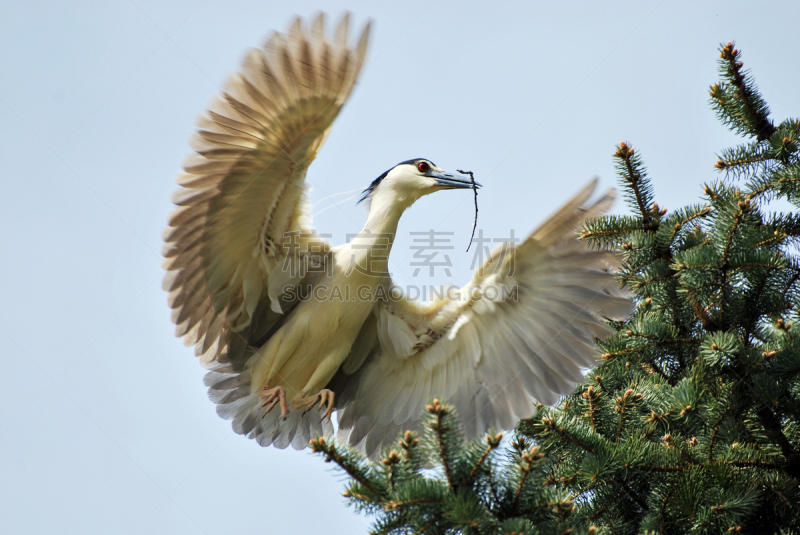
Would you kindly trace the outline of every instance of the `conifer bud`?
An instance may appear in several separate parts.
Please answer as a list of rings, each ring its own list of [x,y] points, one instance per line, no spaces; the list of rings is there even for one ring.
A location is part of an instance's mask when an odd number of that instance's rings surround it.
[[[614,154],[614,156],[622,158],[627,158],[633,155],[634,153],[633,149],[628,146],[625,141],[619,143],[618,147]]]
[[[314,453],[318,452],[325,451],[326,447],[326,441],[324,437],[318,437],[320,438],[310,439],[309,445]]]
[[[493,449],[498,446],[503,436],[503,433],[498,433],[493,436],[490,434],[486,435],[485,439],[489,447]]]
[[[432,403],[426,406],[427,412],[438,415],[443,415],[448,413],[450,408],[449,406],[443,406],[438,399],[434,399]]]
[[[389,453],[388,457],[381,460],[381,463],[385,465],[392,465],[396,464],[401,461],[401,457],[394,449]]]
[[[527,442],[525,438],[521,436],[516,439],[518,440],[512,441],[511,446],[515,449],[519,451],[521,451],[527,448]]]

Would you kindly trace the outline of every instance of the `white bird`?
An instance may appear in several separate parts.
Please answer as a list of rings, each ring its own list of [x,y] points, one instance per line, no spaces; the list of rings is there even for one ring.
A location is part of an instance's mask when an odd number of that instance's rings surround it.
[[[495,250],[466,286],[435,303],[416,302],[393,292],[387,262],[400,216],[420,197],[441,190],[473,187],[467,177],[446,173],[427,159],[406,160],[379,176],[363,193],[370,211],[362,232],[349,243],[333,248],[313,230],[305,180],[306,172],[353,88],[364,61],[369,33],[368,23],[355,46],[348,45],[349,15],[345,15],[330,41],[324,34],[324,15],[317,16],[308,32],[298,18],[285,35],[274,33],[262,48],[249,51],[240,73],[234,74],[200,119],[183,172],[176,179],[180,187],[165,235],[165,284],[177,331],[209,370],[204,379],[220,416],[233,420],[233,429],[267,446],[303,448],[314,435],[332,433],[330,414],[337,411],[340,439],[372,456],[404,430],[415,427],[430,398],[443,398],[456,407],[467,439],[491,429],[507,429],[534,413],[536,402],[551,404],[582,380],[582,371],[596,363],[595,340],[612,332],[605,318],[625,319],[633,305],[618,291],[608,267],[617,261],[610,252],[586,249],[574,232],[584,219],[603,213],[613,202],[613,189],[589,207],[583,207],[595,188],[593,181],[519,245],[506,244]]]

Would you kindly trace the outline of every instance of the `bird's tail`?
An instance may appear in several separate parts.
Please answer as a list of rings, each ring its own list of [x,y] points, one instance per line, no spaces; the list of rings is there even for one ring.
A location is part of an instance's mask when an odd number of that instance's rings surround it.
[[[334,427],[328,418],[321,420],[317,412],[312,411],[304,415],[302,410],[292,410],[284,420],[278,406],[265,415],[266,409],[261,407],[263,401],[257,393],[251,393],[250,376],[249,371],[236,372],[230,364],[213,367],[204,377],[204,382],[209,388],[209,396],[217,405],[217,413],[223,418],[232,420],[232,427],[235,432],[255,440],[262,446],[272,445],[281,449],[291,446],[299,450],[305,448],[312,437],[332,435]]]

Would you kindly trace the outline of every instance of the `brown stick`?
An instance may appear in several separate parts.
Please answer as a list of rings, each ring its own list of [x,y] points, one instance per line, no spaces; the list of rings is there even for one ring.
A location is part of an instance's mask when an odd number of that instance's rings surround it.
[[[468,252],[471,246],[471,245],[477,225],[478,211],[477,197],[478,193],[476,184],[474,179],[473,172],[469,171],[458,170],[456,171],[462,174],[469,174],[472,184],[472,188],[474,192],[475,215],[473,228],[470,241],[467,248],[466,252]]]

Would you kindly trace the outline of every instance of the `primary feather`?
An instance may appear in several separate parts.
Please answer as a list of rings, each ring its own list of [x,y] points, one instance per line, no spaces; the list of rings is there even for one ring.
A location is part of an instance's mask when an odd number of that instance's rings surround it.
[[[312,228],[305,181],[306,170],[324,141],[330,127],[353,88],[365,56],[369,30],[368,24],[354,48],[347,43],[349,15],[343,17],[331,42],[325,36],[323,14],[314,20],[310,36],[304,32],[298,18],[287,35],[273,34],[262,48],[248,51],[241,72],[230,77],[222,93],[213,98],[190,143],[195,152],[186,159],[183,172],[175,179],[181,187],[172,200],[177,204],[164,235],[165,279],[177,335],[193,346],[202,364],[213,370],[205,379],[221,416],[233,418],[236,432],[253,434],[264,445],[276,441],[284,447],[293,440],[287,435],[268,436],[265,432],[275,424],[256,419],[248,404],[254,404],[244,366],[256,347],[277,328],[296,303],[282,299],[281,289],[289,283],[309,282],[316,274],[282,269],[288,257],[311,250],[316,262],[329,262],[330,247]],[[284,236],[295,234],[301,247],[288,247]],[[305,429],[296,445],[304,446],[310,431]],[[299,423],[287,422],[290,435]]]

